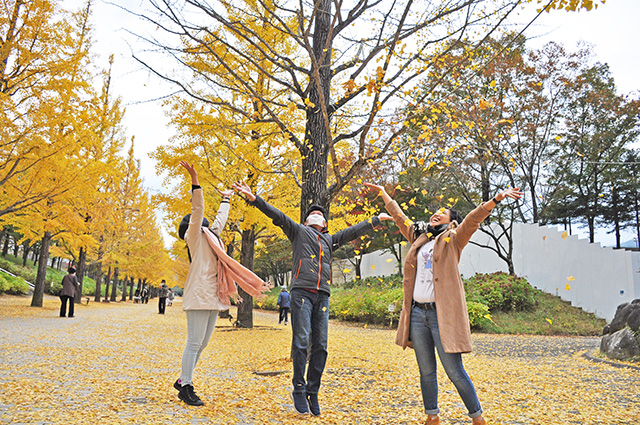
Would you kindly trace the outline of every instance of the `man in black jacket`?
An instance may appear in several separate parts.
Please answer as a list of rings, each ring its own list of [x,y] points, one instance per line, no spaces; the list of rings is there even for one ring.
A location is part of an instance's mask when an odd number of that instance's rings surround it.
[[[299,224],[254,194],[244,182],[235,182],[234,189],[247,197],[248,201],[272,220],[274,224],[282,229],[292,244],[293,256],[292,280],[290,285],[291,303],[293,381],[292,397],[295,409],[298,413],[305,414],[310,412],[316,416],[320,415],[318,392],[327,357],[328,326],[332,252],[340,246],[361,236],[380,224],[380,220],[391,220],[390,216],[384,213],[331,235],[327,229],[327,214],[325,209],[318,205],[311,205],[306,212],[304,223]],[[306,382],[304,376],[310,337],[311,335],[311,351]]]

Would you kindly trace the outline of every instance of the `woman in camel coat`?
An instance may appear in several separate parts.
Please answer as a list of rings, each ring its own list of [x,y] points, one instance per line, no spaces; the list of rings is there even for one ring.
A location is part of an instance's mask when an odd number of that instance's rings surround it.
[[[427,425],[440,425],[437,399],[436,350],[446,373],[457,389],[475,425],[485,424],[480,404],[474,387],[463,366],[461,354],[471,352],[472,348],[470,328],[464,290],[458,267],[461,252],[483,220],[487,218],[495,205],[507,197],[518,199],[523,195],[518,189],[510,189],[500,192],[491,200],[482,204],[468,214],[464,221],[453,208],[441,209],[430,218],[428,225],[413,222],[407,218],[397,203],[391,199],[382,186],[366,183],[366,186],[376,191],[381,195],[386,207],[403,235],[412,244],[404,261],[403,276],[404,299],[395,343],[405,348],[410,347],[414,349],[420,372],[421,389],[425,411],[428,416]]]

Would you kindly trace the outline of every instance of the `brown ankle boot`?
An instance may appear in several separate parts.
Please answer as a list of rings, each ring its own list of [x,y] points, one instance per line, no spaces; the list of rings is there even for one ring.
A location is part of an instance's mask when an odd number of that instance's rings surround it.
[[[487,425],[485,420],[481,417],[480,416],[479,420],[474,419],[472,425]]]
[[[434,417],[436,418],[427,418],[426,423],[425,421],[424,425],[440,425],[440,421],[439,417]]]

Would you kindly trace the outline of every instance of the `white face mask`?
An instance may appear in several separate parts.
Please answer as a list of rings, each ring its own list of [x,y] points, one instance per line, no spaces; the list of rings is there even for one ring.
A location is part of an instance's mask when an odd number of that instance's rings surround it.
[[[322,227],[324,227],[324,221],[325,221],[323,216],[318,214],[312,214],[308,216],[307,221],[307,226],[316,225]]]

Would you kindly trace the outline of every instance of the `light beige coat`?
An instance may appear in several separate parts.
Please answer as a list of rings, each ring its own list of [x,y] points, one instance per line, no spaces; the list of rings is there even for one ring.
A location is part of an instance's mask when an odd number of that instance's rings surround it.
[[[481,223],[491,212],[482,204],[466,216],[460,226],[454,220],[446,230],[436,237],[433,258],[433,279],[436,309],[441,340],[446,353],[466,353],[472,350],[470,327],[463,285],[458,268],[461,252]],[[414,240],[414,232],[413,223],[408,219],[395,201],[391,201],[385,206],[406,239],[412,244],[405,259],[403,271],[403,282],[404,298],[395,342],[404,348],[409,347],[413,348],[409,338],[411,307],[416,274],[417,255],[420,249],[429,239],[425,233]]]
[[[225,310],[229,308],[218,298],[218,258],[206,239],[201,225],[204,215],[204,201],[202,189],[194,189],[192,196],[192,213],[185,237],[190,253],[192,261],[190,265],[189,272],[185,284],[183,299],[183,310]],[[215,219],[210,228],[216,235],[220,234],[226,223],[230,207],[229,202],[223,202],[220,206]]]

